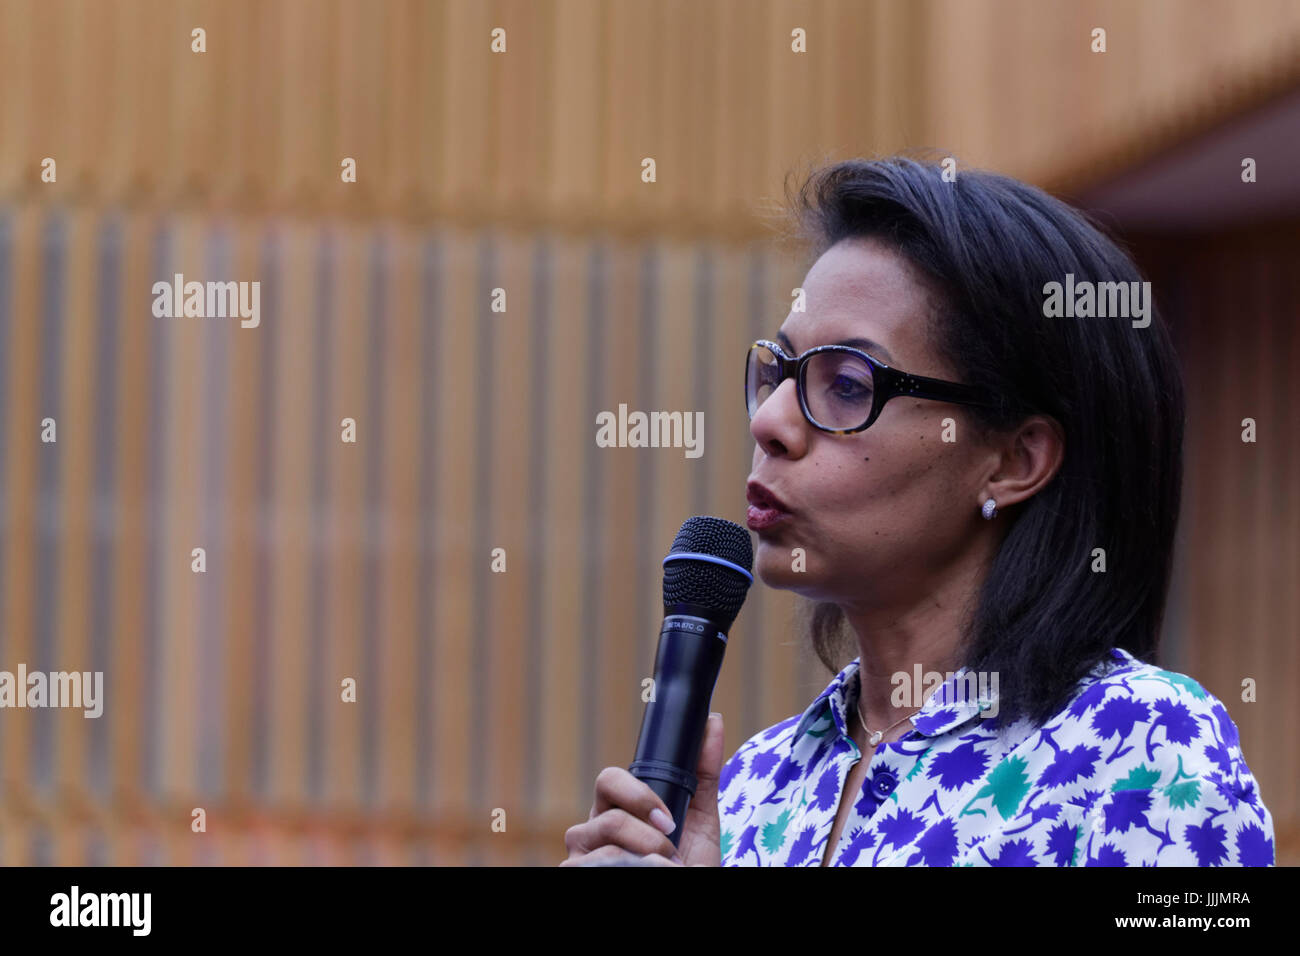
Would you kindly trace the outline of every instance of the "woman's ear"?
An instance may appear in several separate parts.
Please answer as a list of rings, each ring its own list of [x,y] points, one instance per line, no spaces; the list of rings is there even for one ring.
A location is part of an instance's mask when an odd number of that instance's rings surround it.
[[[995,473],[990,476],[987,490],[1000,509],[1027,499],[1047,485],[1057,474],[1063,461],[1065,448],[1063,428],[1053,417],[1041,414],[1032,414],[1005,436],[1002,443],[1003,452]]]

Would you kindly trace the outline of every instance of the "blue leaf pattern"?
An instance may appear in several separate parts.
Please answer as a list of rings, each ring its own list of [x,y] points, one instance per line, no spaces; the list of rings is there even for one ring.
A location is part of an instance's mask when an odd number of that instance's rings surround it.
[[[939,690],[913,718],[907,734],[867,752],[868,767],[859,792],[845,794],[844,785],[859,756],[847,733],[846,716],[857,703],[859,660],[851,661],[805,711],[751,736],[724,766],[718,787],[726,866],[819,866],[826,857],[832,827],[842,806],[846,816],[830,865],[947,866],[1274,866],[1274,822],[1242,753],[1238,731],[1225,706],[1189,677],[1156,668],[1117,648],[1093,669],[1061,712],[1041,726],[982,717],[976,702],[938,705]],[[773,838],[790,822],[785,839]]]

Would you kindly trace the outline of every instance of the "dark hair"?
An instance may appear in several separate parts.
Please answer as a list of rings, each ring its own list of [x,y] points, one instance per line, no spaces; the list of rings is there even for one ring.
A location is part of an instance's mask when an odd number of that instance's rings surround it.
[[[1039,725],[1060,711],[1073,696],[1076,682],[1116,646],[1154,664],[1170,575],[1181,494],[1185,395],[1175,349],[1162,318],[1148,299],[1150,325],[1136,329],[1129,318],[1045,318],[1046,282],[1131,282],[1142,278],[1132,259],[1086,215],[1032,186],[984,171],[961,171],[945,182],[941,165],[896,156],[885,160],[852,160],[822,167],[808,176],[795,196],[786,195],[796,232],[814,259],[841,240],[865,236],[883,240],[915,266],[929,283],[936,305],[930,319],[936,347],[962,381],[1009,397],[1006,408],[961,407],[959,411],[984,433],[1012,428],[1034,411],[1052,416],[1065,432],[1065,451],[1060,470],[1037,494],[997,515],[1011,524],[966,621],[959,653],[966,667],[999,674],[999,722],[1027,716]],[[820,661],[834,673],[852,658],[852,639],[838,604],[801,604],[800,613]],[[1094,548],[1105,551],[1105,573],[1092,571]]]

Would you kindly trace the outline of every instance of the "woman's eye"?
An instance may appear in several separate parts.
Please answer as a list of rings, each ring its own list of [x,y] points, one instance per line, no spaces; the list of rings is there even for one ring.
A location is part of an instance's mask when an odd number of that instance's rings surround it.
[[[851,400],[860,399],[870,395],[871,389],[868,384],[843,376],[839,376],[832,382],[831,391],[834,396],[842,400]]]

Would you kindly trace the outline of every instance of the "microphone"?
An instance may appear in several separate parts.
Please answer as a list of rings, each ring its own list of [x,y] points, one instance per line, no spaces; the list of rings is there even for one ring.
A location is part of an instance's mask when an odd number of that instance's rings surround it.
[[[726,646],[728,630],[737,616],[752,582],[752,546],[748,530],[732,522],[711,516],[694,516],[684,521],[663,564],[663,619],[656,657],[652,699],[647,703],[630,773],[644,782],[664,801],[676,826],[669,839],[677,847],[681,837],[686,809],[698,786],[696,770],[714,688]]]

